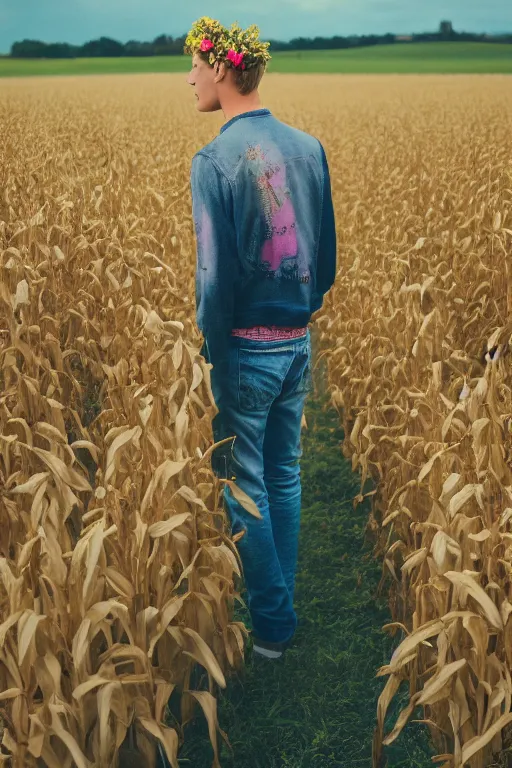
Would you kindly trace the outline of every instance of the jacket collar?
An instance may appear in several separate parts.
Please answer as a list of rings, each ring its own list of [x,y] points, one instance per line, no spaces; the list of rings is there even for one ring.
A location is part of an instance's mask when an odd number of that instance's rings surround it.
[[[260,117],[270,115],[271,113],[267,108],[263,108],[261,109],[255,110],[243,113],[238,115],[234,117],[226,123],[221,127],[220,132],[222,133],[234,123],[239,120],[243,118],[250,117]]]

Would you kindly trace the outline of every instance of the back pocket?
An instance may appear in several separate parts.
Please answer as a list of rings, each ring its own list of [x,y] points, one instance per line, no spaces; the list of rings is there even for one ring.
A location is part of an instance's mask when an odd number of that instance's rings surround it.
[[[290,354],[286,352],[272,351],[261,351],[239,348],[239,363],[238,400],[240,410],[251,412],[268,412],[273,402],[281,393],[284,379],[290,364]]]

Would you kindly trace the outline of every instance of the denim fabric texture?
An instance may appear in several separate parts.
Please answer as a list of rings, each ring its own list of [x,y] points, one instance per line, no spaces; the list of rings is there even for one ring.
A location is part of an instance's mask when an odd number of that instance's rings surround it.
[[[305,337],[288,341],[262,342],[233,337],[229,341],[229,380],[219,380],[212,369],[212,388],[220,413],[214,421],[214,435],[216,442],[235,435],[235,441],[218,450],[213,467],[219,476],[228,479],[235,477],[237,485],[255,502],[262,516],[261,520],[251,515],[235,499],[227,485],[223,495],[233,534],[245,531],[237,545],[243,565],[243,572],[254,633],[259,639],[269,642],[288,642],[293,636],[297,626],[294,599],[301,511],[300,459],[301,455],[301,423],[305,400],[311,389],[311,341],[309,331]]]
[[[227,368],[229,337],[233,328],[250,328],[255,326],[306,327],[313,313],[322,307],[324,294],[333,286],[336,270],[336,233],[329,170],[325,153],[319,140],[278,120],[265,108],[237,116],[224,125],[219,136],[195,155],[192,162],[191,181],[194,223],[197,242],[196,299],[198,325],[208,343],[212,363],[218,370]]]
[[[336,272],[336,235],[329,169],[321,141],[276,119],[266,108],[240,114],[224,125],[219,135],[193,157],[191,179],[194,224],[197,241],[196,299],[197,323],[205,339],[204,354],[212,365],[212,388],[219,412],[213,423],[215,441],[235,436],[235,442],[214,452],[212,463],[215,472],[226,480],[235,477],[238,485],[256,504],[263,518],[257,520],[238,503],[227,486],[223,494],[233,533],[245,532],[238,543],[254,633],[260,640],[274,643],[289,642],[297,627],[294,598],[301,506],[300,462],[301,452],[301,425],[304,403],[311,386],[311,346],[309,329],[304,337],[284,340],[260,341],[231,335],[232,330],[272,326],[297,329],[307,328],[313,313],[322,307],[324,294],[332,287]]]

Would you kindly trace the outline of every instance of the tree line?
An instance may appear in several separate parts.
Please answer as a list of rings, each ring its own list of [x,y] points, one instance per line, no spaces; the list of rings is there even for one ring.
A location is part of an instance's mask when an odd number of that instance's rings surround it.
[[[48,43],[27,39],[15,42],[11,47],[10,58],[48,59],[61,59],[103,57],[170,56],[183,55],[186,36],[174,37],[167,35],[160,35],[151,42],[144,42],[133,40],[123,43],[109,37],[102,37],[78,46],[65,43]],[[443,22],[439,32],[399,36],[390,33],[383,35],[375,35],[319,37],[312,38],[302,37],[295,38],[287,42],[271,40],[271,52],[344,49],[380,45],[401,44],[419,42],[454,41],[512,42],[512,34],[492,37],[482,34],[455,32],[449,22]]]

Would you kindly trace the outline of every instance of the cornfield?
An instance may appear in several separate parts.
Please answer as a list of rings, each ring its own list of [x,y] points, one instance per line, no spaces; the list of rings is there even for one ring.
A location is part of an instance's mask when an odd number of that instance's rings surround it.
[[[380,764],[382,746],[394,741],[419,706],[440,754],[434,760],[444,768],[485,768],[502,745],[502,730],[511,723],[512,601],[511,567],[512,467],[512,178],[508,141],[512,124],[512,100],[503,96],[503,79],[464,79],[395,81],[384,106],[369,99],[348,135],[341,124],[337,172],[340,176],[338,206],[343,228],[343,266],[320,319],[333,405],[339,410],[345,433],[343,453],[361,473],[361,491],[354,504],[371,495],[373,510],[368,526],[378,536],[378,550],[384,561],[383,583],[389,578],[393,623],[386,628],[402,639],[388,664],[378,671],[388,678],[378,704],[378,726],[374,741],[374,767]],[[404,681],[409,684],[409,701],[389,734],[383,734],[388,706]],[[364,487],[369,477],[376,487],[365,494]],[[355,147],[355,156],[346,164],[346,152]]]
[[[3,746],[14,766],[116,766],[119,749],[132,725],[143,764],[153,765],[156,740],[160,742],[171,765],[178,766],[179,723],[171,727],[165,710],[173,691],[181,692],[181,719],[184,724],[200,705],[208,721],[215,754],[217,734],[215,685],[225,686],[224,670],[242,662],[246,627],[232,620],[235,582],[240,570],[236,547],[229,537],[219,497],[220,487],[211,470],[211,419],[216,410],[194,320],[191,295],[193,268],[191,217],[185,214],[188,145],[159,137],[163,121],[155,121],[153,140],[145,133],[136,102],[116,126],[116,109],[96,97],[81,104],[82,94],[68,101],[62,92],[55,100],[48,85],[39,99],[29,92],[14,101],[4,91],[2,109],[2,248],[0,265],[1,385],[0,408],[1,536],[1,608],[0,695],[4,708]],[[208,671],[209,686],[196,691],[190,677],[196,663]],[[167,128],[183,136],[180,116]],[[161,157],[151,155],[151,141],[161,145]]]
[[[116,766],[127,733],[133,731],[146,765],[153,765],[157,741],[175,767],[184,726],[198,710],[207,718],[214,756],[218,767],[216,694],[229,670],[243,663],[246,628],[233,619],[241,566],[222,508],[222,484],[211,471],[213,399],[194,317],[194,246],[189,181],[191,155],[215,135],[222,117],[199,117],[182,76],[125,76],[5,82],[0,87],[0,690],[3,729],[1,762],[14,766]],[[510,340],[512,333],[512,168],[508,151],[512,125],[512,105],[505,78],[268,76],[262,94],[278,117],[321,138],[329,157],[340,238],[339,279],[316,319],[332,400],[345,429],[344,453],[362,479],[356,505],[371,495],[373,511],[368,525],[384,563],[382,586],[389,585],[394,634],[401,633],[395,654],[377,674],[387,677],[376,716],[374,766],[419,706],[438,748],[441,768],[484,768],[501,748],[503,731],[511,722],[512,409]],[[389,734],[383,727],[389,705],[403,684],[409,685],[409,702]],[[196,664],[207,671],[207,686],[195,686]],[[177,696],[179,716],[166,706]]]

